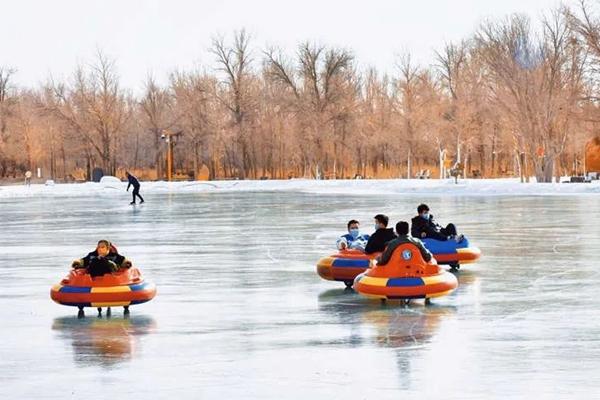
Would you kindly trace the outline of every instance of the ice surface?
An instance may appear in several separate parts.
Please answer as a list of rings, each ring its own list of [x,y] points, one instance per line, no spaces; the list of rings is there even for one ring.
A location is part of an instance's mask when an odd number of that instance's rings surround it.
[[[274,183],[227,182],[141,184],[145,205],[129,207],[130,195],[121,187],[110,189],[94,184],[18,187],[0,189],[0,398],[159,398],[364,399],[600,398],[600,299],[596,295],[600,282],[597,258],[600,250],[600,197],[576,192],[599,190],[596,184],[538,186],[569,196],[522,195],[517,197],[497,194],[509,190],[492,185],[495,196],[481,196],[488,182],[465,184],[478,189],[450,194],[444,183],[425,182],[426,189],[400,181],[309,183],[292,181],[285,190],[273,191]],[[405,308],[390,302],[386,307],[343,289],[343,284],[320,280],[314,268],[319,257],[334,252],[334,243],[349,218],[357,218],[368,233],[375,213],[387,213],[392,221],[411,218],[418,203],[425,201],[440,222],[454,222],[484,253],[479,263],[461,268],[458,290],[449,297],[435,299],[430,307],[417,302]],[[49,288],[66,274],[71,261],[89,252],[99,238],[110,238],[159,288],[155,300],[132,308],[129,320],[116,308],[111,319],[98,319],[90,308],[83,320],[76,319],[76,309],[55,304],[49,298]]]

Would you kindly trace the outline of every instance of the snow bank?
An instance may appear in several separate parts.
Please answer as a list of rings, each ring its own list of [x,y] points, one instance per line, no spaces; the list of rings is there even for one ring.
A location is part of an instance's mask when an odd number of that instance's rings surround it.
[[[99,183],[106,186],[107,185],[119,185],[123,183],[120,179],[114,176],[112,176],[106,175],[101,178]]]
[[[122,182],[121,180],[114,176],[103,176],[98,184],[102,189],[115,191],[116,190],[121,190],[126,188],[126,182]]]
[[[234,192],[249,191],[263,192],[268,191],[283,191],[328,194],[371,195],[391,194],[395,195],[426,194],[440,194],[460,196],[469,196],[473,195],[484,196],[506,195],[531,196],[600,194],[600,180],[589,183],[520,183],[518,179],[508,179],[484,179],[462,180],[456,185],[453,180],[428,180],[408,179],[386,180],[329,180],[321,181],[298,179],[287,180],[237,181],[228,181],[142,182],[141,191],[142,195],[156,193]],[[57,196],[108,195],[113,196],[126,188],[126,184],[114,177],[104,177],[100,183],[57,184],[53,186],[33,185],[28,187],[24,185],[0,186],[0,198],[23,197],[53,197]]]

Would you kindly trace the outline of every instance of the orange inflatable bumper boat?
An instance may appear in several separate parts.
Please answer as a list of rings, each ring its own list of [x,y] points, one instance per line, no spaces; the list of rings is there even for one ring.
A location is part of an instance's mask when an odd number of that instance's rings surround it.
[[[71,270],[68,276],[59,283],[51,288],[50,293],[52,300],[59,304],[78,307],[81,311],[84,307],[110,307],[123,306],[128,312],[128,306],[149,301],[156,295],[156,288],[154,284],[145,281],[137,268],[132,267],[128,269],[122,269],[116,272],[93,278],[83,268]]]
[[[347,287],[351,287],[357,275],[364,272],[369,267],[372,260],[381,253],[366,254],[358,250],[340,250],[339,253],[326,257],[321,258],[317,264],[317,272],[320,277],[327,280],[340,281],[344,282]]]
[[[440,268],[434,258],[428,262],[424,260],[418,248],[412,244],[406,243],[397,247],[386,265],[377,265],[373,260],[372,267],[355,278],[353,287],[360,294],[371,298],[388,299],[401,299],[407,301],[411,299],[423,298],[427,299],[447,295],[456,289],[458,285],[456,277],[452,274]]]

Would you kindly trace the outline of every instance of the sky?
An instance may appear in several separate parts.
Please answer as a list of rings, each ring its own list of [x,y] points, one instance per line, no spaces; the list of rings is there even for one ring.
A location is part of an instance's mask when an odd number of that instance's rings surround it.
[[[327,45],[344,47],[354,52],[359,68],[375,67],[381,71],[393,73],[398,54],[409,52],[420,65],[431,65],[434,61],[434,51],[443,48],[444,44],[469,37],[485,18],[500,19],[514,13],[526,14],[536,21],[560,3],[554,0],[459,0],[449,1],[388,0],[303,0],[299,1],[255,0],[186,1],[182,0],[20,0],[3,3],[0,30],[0,66],[17,69],[13,82],[20,86],[33,87],[46,81],[51,74],[55,79],[67,79],[77,66],[93,63],[98,48],[114,60],[123,86],[135,92],[142,91],[147,75],[151,74],[161,83],[167,83],[169,74],[175,70],[205,69],[211,72],[215,67],[214,57],[208,50],[215,35],[231,38],[234,31],[244,28],[251,34],[254,59],[258,61],[265,46],[276,46],[293,56],[299,43],[306,40]]]

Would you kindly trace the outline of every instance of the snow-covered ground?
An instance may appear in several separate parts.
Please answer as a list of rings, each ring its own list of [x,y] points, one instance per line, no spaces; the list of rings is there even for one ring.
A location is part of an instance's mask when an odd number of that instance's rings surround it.
[[[546,195],[600,194],[600,181],[596,180],[589,183],[533,183],[520,183],[519,179],[511,178],[507,179],[474,179],[460,180],[457,185],[451,180],[440,180],[436,179],[424,180],[412,179],[368,180],[307,180],[303,179],[254,181],[250,180],[209,181],[155,182],[142,182],[142,193],[238,192],[249,191],[290,191],[294,192],[367,195],[380,194],[441,194],[464,195]],[[48,185],[38,184],[29,186],[20,185],[0,186],[0,198],[38,196],[79,196],[83,194],[105,194],[117,190],[124,190],[127,186],[126,182],[118,182],[117,178],[108,179],[100,183],[62,184]]]

